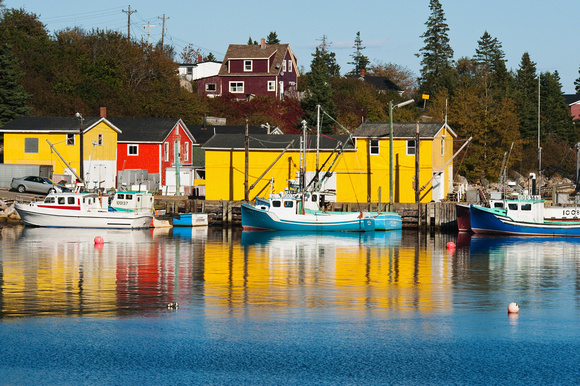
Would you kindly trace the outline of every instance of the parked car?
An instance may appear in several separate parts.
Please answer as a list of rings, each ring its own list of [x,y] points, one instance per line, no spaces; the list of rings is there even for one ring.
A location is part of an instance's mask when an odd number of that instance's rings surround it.
[[[28,192],[42,193],[46,194],[54,192],[61,192],[69,190],[65,187],[54,183],[51,179],[42,177],[34,176],[26,176],[21,178],[13,178],[11,184],[11,188],[16,190],[21,193]]]

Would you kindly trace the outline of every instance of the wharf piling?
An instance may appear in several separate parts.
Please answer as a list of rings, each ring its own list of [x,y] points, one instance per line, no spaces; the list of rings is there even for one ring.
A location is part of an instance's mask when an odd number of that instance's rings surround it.
[[[396,203],[392,204],[364,203],[336,203],[331,203],[329,211],[355,211],[396,212],[401,216],[404,228],[418,228],[444,230],[452,231],[457,229],[455,202],[439,202],[421,203],[419,212],[419,205],[415,203]],[[241,201],[190,199],[186,196],[155,196],[155,207],[157,211],[163,210],[167,213],[198,213],[203,212],[208,214],[208,222],[213,225],[229,227],[241,226]]]

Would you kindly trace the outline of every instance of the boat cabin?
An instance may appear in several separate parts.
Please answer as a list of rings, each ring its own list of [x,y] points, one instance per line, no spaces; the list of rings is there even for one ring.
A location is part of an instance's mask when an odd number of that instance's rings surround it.
[[[120,211],[134,212],[135,211],[152,211],[154,208],[154,197],[150,192],[136,191],[117,191],[113,197],[110,206],[113,210]]]

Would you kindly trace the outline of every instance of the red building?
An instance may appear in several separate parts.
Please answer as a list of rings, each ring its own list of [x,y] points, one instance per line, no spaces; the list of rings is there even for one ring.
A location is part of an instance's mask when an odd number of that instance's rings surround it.
[[[167,173],[175,173],[175,168],[179,161],[179,167],[182,172],[193,168],[193,151],[194,138],[182,120],[177,118],[108,118],[111,123],[121,130],[117,140],[117,172],[128,170],[147,170],[150,175],[159,174],[160,185],[167,186]],[[175,157],[177,148],[179,157]],[[187,182],[182,185],[187,186]]]
[[[572,119],[575,121],[580,120],[580,94],[564,94],[564,97],[566,101],[569,106],[570,114],[572,115]]]
[[[297,59],[288,44],[266,45],[263,38],[260,45],[230,45],[227,51],[218,75],[197,80],[198,92],[211,96],[217,96],[227,94],[231,94],[240,99],[249,99],[254,96],[269,96],[282,99],[286,96],[297,96],[297,86],[298,72]]]

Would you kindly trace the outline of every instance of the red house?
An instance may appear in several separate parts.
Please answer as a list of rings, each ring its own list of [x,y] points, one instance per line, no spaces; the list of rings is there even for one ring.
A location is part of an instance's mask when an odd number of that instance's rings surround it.
[[[192,151],[195,140],[188,128],[181,119],[175,118],[108,118],[108,120],[121,130],[117,140],[117,169],[119,173],[128,170],[147,170],[151,181],[157,173],[160,188],[167,185],[175,185],[175,170],[177,165],[181,173],[191,171],[193,167],[193,156]],[[187,179],[183,179],[182,186],[194,186],[188,183]],[[176,158],[176,149],[178,154]]]
[[[573,120],[575,121],[580,120],[580,94],[564,94],[564,97],[566,101],[569,106],[569,110]]]
[[[227,94],[232,94],[238,99],[249,99],[254,96],[269,96],[281,99],[287,96],[297,96],[297,86],[298,72],[297,59],[288,44],[266,45],[263,38],[260,45],[230,45],[227,51],[217,76],[198,79],[198,92],[211,96],[217,96]]]

